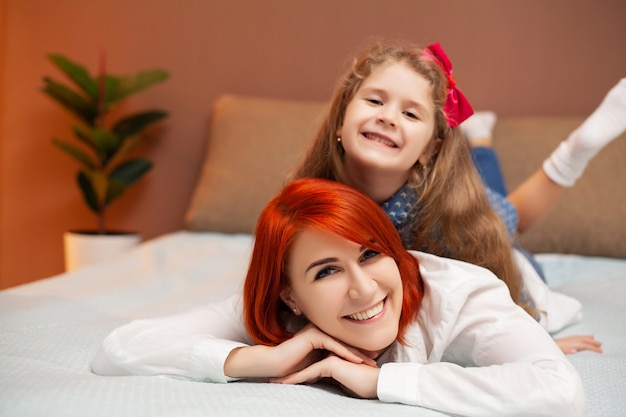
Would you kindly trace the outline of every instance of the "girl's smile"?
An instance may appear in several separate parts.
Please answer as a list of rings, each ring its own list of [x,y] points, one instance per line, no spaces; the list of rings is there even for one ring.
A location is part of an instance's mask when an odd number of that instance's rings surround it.
[[[378,143],[391,148],[399,148],[399,146],[392,140],[388,137],[384,135],[376,133],[370,132],[365,132],[361,134],[365,139]]]
[[[343,124],[338,133],[345,152],[344,161],[347,173],[354,185],[363,190],[378,202],[378,195],[382,193],[381,197],[388,197],[405,183],[417,161],[424,164],[432,157],[436,145],[433,136],[435,126],[432,87],[429,81],[402,61],[393,61],[377,66],[364,81],[346,108]],[[385,184],[375,184],[383,177]],[[382,187],[385,191],[371,189],[374,187]]]

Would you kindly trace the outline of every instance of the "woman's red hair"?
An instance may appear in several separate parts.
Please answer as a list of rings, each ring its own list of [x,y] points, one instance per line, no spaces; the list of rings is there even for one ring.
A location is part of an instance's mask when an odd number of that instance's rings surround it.
[[[260,215],[256,227],[254,247],[244,287],[244,317],[246,328],[252,340],[259,344],[276,345],[292,337],[293,332],[286,328],[287,320],[291,313],[280,297],[282,291],[289,287],[287,268],[290,249],[298,233],[305,228],[330,232],[356,243],[392,257],[398,266],[403,285],[403,304],[400,318],[398,340],[402,342],[404,332],[409,324],[416,319],[423,293],[423,284],[416,259],[406,251],[394,226],[382,209],[372,200],[361,192],[341,183],[324,179],[304,178],[288,184],[281,193],[269,202]]]

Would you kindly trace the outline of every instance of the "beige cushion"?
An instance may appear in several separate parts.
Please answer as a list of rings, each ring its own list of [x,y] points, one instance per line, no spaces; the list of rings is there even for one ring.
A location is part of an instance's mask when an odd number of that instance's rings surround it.
[[[185,220],[186,228],[196,231],[215,231],[229,233],[252,233],[261,210],[268,201],[283,185],[287,175],[311,141],[323,116],[326,104],[320,102],[288,101],[226,95],[218,98],[214,104],[204,162]]]
[[[606,147],[593,159],[575,186],[566,190],[546,218],[521,236],[522,245],[534,253],[546,252],[582,254],[626,258],[626,133]],[[584,119],[580,118],[535,117],[531,118],[500,118],[494,131],[495,147],[500,159],[509,191],[513,189],[540,167],[546,158]]]
[[[284,184],[285,178],[312,139],[323,116],[326,103],[264,99],[227,95],[219,98],[214,105],[203,167],[186,216],[186,228],[196,231],[214,231],[230,233],[251,233],[261,210],[266,203]],[[521,237],[524,247],[534,252],[551,252],[609,256],[626,258],[626,135],[612,143],[593,160],[582,179],[571,189],[567,190],[547,218]],[[511,190],[541,166],[543,161],[557,145],[563,139],[583,121],[578,118],[535,117],[531,118],[499,118],[494,132],[495,146],[501,160],[507,184]]]

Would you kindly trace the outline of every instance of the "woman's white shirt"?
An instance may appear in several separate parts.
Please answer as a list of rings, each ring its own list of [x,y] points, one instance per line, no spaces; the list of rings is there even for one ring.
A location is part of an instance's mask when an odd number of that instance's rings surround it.
[[[581,381],[576,371],[546,331],[524,311],[513,303],[505,284],[486,269],[462,262],[413,251],[418,260],[425,285],[425,294],[417,321],[408,329],[405,337],[407,345],[394,344],[378,361],[382,364],[378,384],[378,397],[382,401],[419,405],[454,414],[486,416],[521,415],[582,416],[585,411],[584,395]]]
[[[425,294],[417,321],[408,328],[405,338],[408,345],[394,343],[378,360],[381,370],[378,382],[378,396],[381,401],[423,406],[453,414],[472,416],[536,415],[547,416],[583,416],[585,408],[582,383],[576,371],[546,331],[524,311],[512,302],[506,285],[486,269],[462,262],[423,253],[410,251],[418,259],[425,284]],[[161,318],[134,321],[113,331],[105,340],[92,365],[94,372],[103,375],[160,375],[211,382],[227,382],[233,380],[224,375],[223,366],[228,355],[234,348],[251,344],[243,323],[241,295],[235,295],[220,303],[204,306],[183,314]]]

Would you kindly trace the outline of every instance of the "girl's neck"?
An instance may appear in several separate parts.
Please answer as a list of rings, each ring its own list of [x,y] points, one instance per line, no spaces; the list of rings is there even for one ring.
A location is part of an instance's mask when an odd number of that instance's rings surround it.
[[[406,175],[398,175],[398,173],[388,172],[363,172],[363,170],[351,169],[346,165],[346,174],[350,181],[352,186],[360,190],[366,194],[379,205],[385,202],[403,186],[408,179]]]

